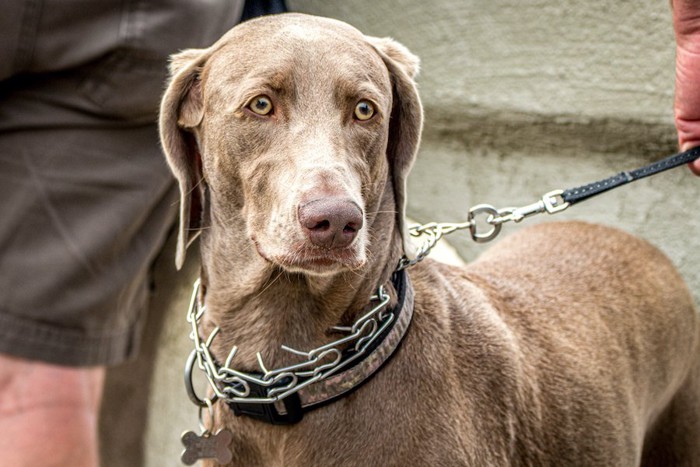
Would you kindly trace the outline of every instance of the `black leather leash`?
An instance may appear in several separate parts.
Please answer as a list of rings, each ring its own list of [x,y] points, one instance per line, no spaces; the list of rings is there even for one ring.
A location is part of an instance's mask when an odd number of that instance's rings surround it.
[[[578,187],[566,190],[560,195],[563,200],[571,205],[633,181],[641,179],[694,161],[700,157],[700,147],[696,147],[691,149],[656,162],[635,170],[622,172],[606,179]]]
[[[529,217],[543,213],[554,214],[562,211],[575,204],[597,195],[626,184],[694,161],[700,157],[700,146],[631,171],[625,171],[608,178],[578,187],[565,190],[555,190],[547,193],[536,202],[522,207],[510,207],[498,209],[488,204],[480,204],[470,208],[466,222],[452,223],[432,223],[410,226],[409,231],[413,237],[425,236],[426,240],[415,253],[413,258],[403,257],[398,265],[400,269],[412,266],[427,256],[431,250],[443,236],[462,229],[469,229],[473,240],[479,243],[489,242],[498,236],[504,224],[511,221],[518,223]]]

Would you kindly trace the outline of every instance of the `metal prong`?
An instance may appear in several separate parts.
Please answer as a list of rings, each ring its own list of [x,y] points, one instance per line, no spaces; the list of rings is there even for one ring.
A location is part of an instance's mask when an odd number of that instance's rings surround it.
[[[213,340],[220,331],[220,328],[217,326],[211,333],[207,339],[205,343],[206,347],[210,347],[213,341]]]
[[[281,345],[281,349],[294,354],[297,355],[309,358],[309,353],[307,352],[300,351],[292,348],[285,345]]]
[[[264,374],[266,375],[269,373],[265,366],[263,362],[261,353],[257,351],[256,356],[259,366]]]
[[[226,367],[230,367],[232,361],[238,349],[238,347],[237,346],[233,346],[226,359],[224,366]]]

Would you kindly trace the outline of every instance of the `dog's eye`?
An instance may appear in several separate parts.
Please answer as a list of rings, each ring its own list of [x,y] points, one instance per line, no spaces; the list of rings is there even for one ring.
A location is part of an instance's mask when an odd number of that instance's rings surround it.
[[[354,114],[356,119],[362,121],[366,121],[370,119],[374,115],[375,111],[374,106],[369,102],[365,100],[361,100],[355,107]]]
[[[256,97],[255,97],[249,105],[250,110],[259,115],[265,116],[271,113],[273,109],[273,106],[271,101],[267,96],[261,95]]]

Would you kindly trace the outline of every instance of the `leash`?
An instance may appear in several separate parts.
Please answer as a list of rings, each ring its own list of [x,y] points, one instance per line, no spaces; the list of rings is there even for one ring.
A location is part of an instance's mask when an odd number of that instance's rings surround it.
[[[613,189],[632,182],[694,161],[700,157],[700,147],[696,147],[631,171],[624,171],[605,179],[570,189],[549,191],[536,202],[522,207],[509,207],[498,209],[488,204],[481,204],[474,206],[468,211],[467,220],[461,223],[430,223],[411,226],[408,232],[415,237],[426,236],[425,242],[419,247],[413,260],[404,256],[400,261],[397,269],[402,270],[423,260],[442,237],[459,230],[468,229],[473,240],[478,243],[490,242],[500,234],[503,224],[510,222],[518,223],[525,219],[542,213],[555,214],[563,211],[573,205]]]
[[[696,147],[681,153],[666,158],[638,169],[628,172],[622,172],[606,179],[573,189],[565,190],[562,194],[562,199],[570,205],[572,205],[589,198],[626,184],[694,161],[700,157],[700,147]]]

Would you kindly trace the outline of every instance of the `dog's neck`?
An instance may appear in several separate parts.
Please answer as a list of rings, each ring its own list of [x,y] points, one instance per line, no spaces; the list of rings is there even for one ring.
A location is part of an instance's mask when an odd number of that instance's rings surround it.
[[[202,279],[205,289],[205,303],[207,308],[204,330],[207,335],[215,325],[222,330],[211,346],[215,356],[222,361],[234,345],[239,348],[233,366],[250,371],[259,370],[255,353],[260,352],[267,367],[280,367],[295,362],[299,359],[280,348],[281,344],[303,351],[309,351],[337,337],[328,333],[333,326],[351,324],[370,304],[370,297],[381,284],[387,285],[393,301],[396,295],[388,282],[402,254],[402,241],[397,226],[393,204],[393,191],[388,187],[367,222],[372,240],[369,247],[367,264],[358,270],[340,272],[331,276],[318,276],[287,272],[261,258],[249,242],[241,246],[241,239],[232,239],[219,235],[215,224],[202,235]]]

